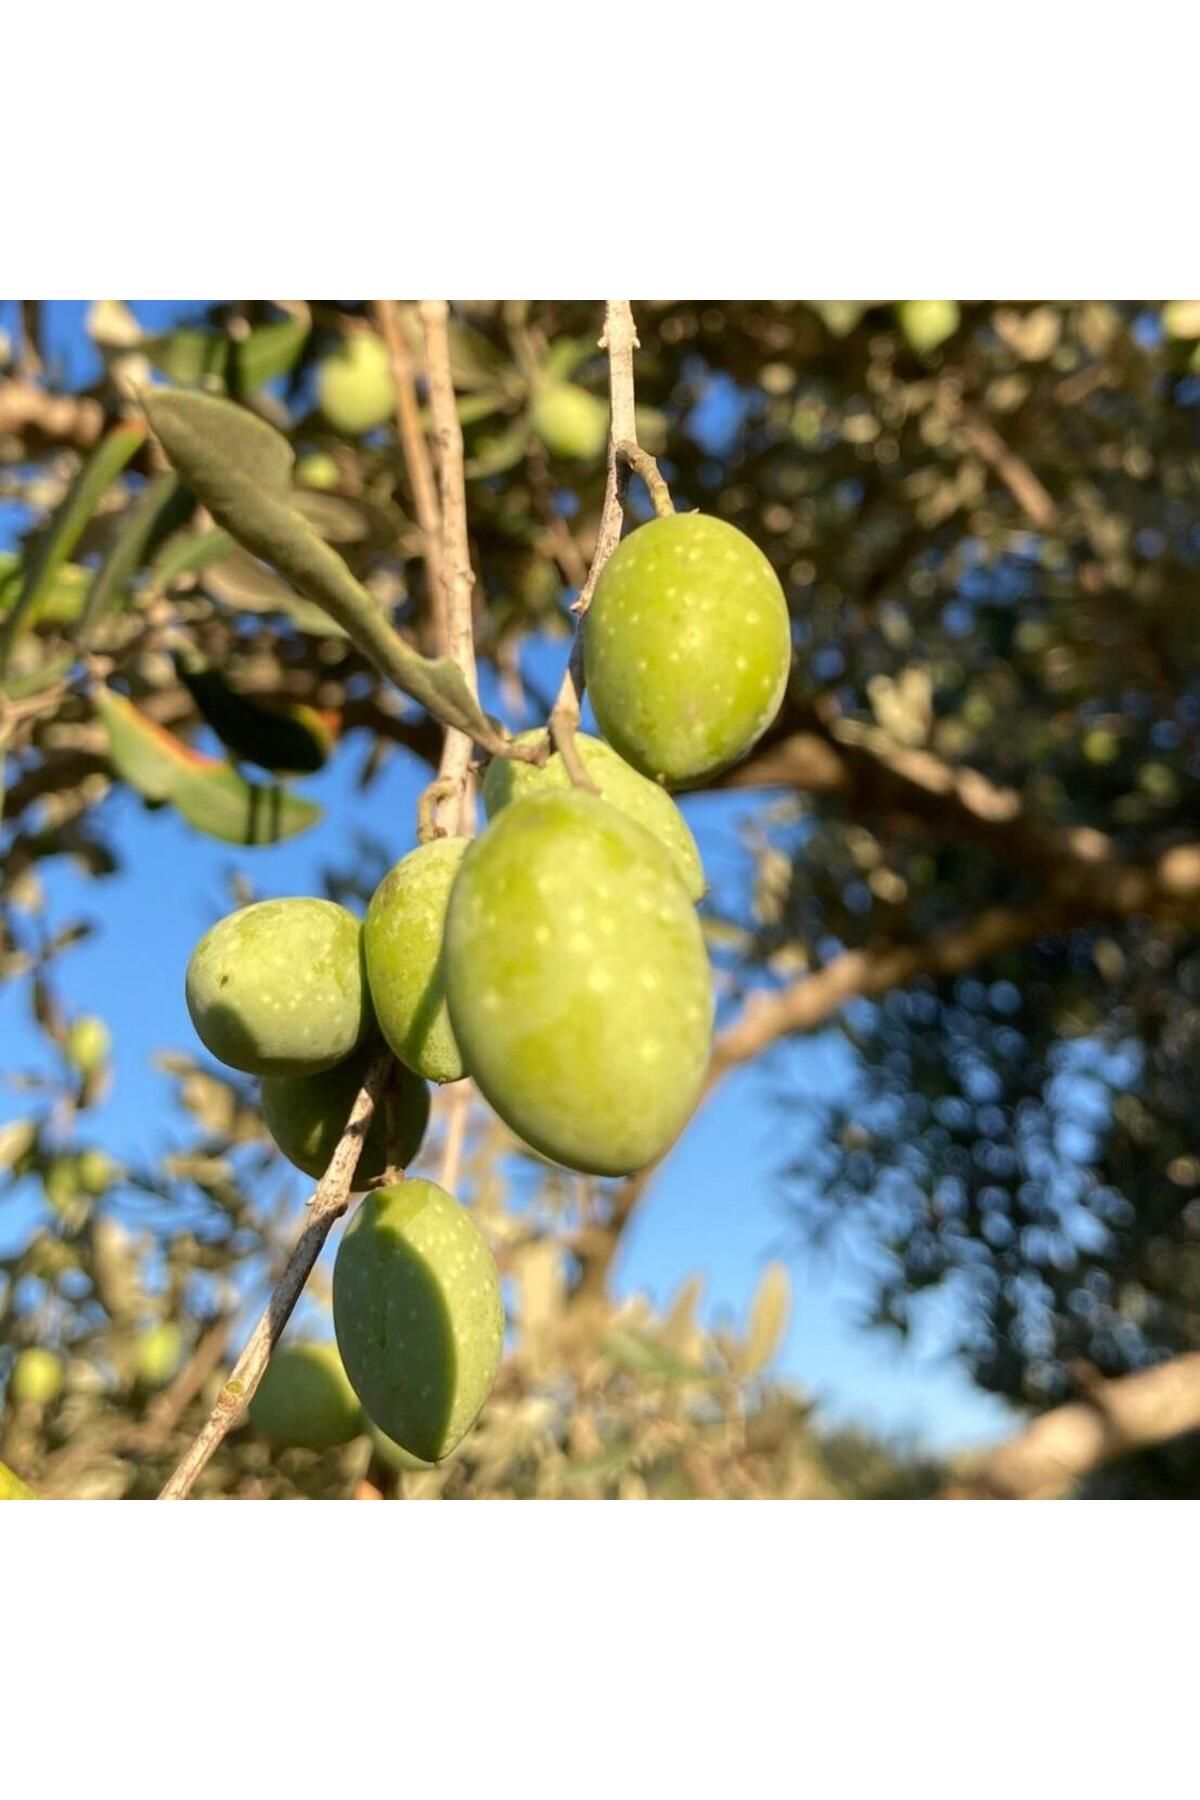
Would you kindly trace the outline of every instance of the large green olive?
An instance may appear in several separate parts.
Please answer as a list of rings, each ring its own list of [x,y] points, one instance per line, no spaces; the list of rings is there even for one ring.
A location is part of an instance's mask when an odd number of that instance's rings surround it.
[[[464,1071],[445,1001],[441,963],[446,910],[450,892],[468,843],[464,838],[441,838],[420,847],[403,858],[382,881],[372,897],[364,928],[365,958],[370,991],[378,1023],[393,1053],[411,1070],[439,1084],[460,1079]]]
[[[10,1394],[17,1403],[48,1407],[58,1396],[63,1388],[64,1373],[62,1360],[54,1353],[42,1347],[33,1347],[22,1351],[17,1357],[10,1378]]]
[[[362,934],[359,922],[344,907],[318,898],[268,900],[250,905],[222,919],[201,940],[188,963],[186,1001],[198,1035],[212,1054],[231,1067],[259,1075],[296,1075],[317,1073],[344,1059],[365,1040],[373,1022],[362,962]]]
[[[372,1060],[381,1047],[371,1041],[347,1060],[314,1076],[267,1076],[261,1083],[262,1112],[266,1124],[278,1148],[296,1167],[317,1180],[323,1175],[344,1132],[349,1114]],[[352,1185],[360,1188],[381,1177],[388,1168],[405,1169],[417,1154],[429,1120],[429,1094],[425,1083],[405,1067],[393,1065],[390,1079],[375,1108]]]
[[[494,1382],[503,1347],[504,1315],[495,1265],[488,1246],[470,1214],[439,1186],[424,1180],[411,1180],[367,1195],[349,1224],[339,1248],[333,1276],[333,1311],[338,1344],[350,1378],[368,1416],[383,1433],[415,1458],[434,1463],[448,1456],[474,1422]]]
[[[357,436],[387,423],[394,414],[395,394],[389,353],[380,338],[368,331],[351,332],[341,346],[322,361],[317,374],[317,399],[321,410],[335,430],[346,435]]]
[[[277,1444],[321,1451],[341,1445],[360,1435],[364,1427],[361,1405],[350,1383],[336,1345],[329,1343],[301,1342],[277,1347],[248,1408],[249,1420],[256,1429]]]
[[[576,1170],[621,1175],[642,1167],[668,1148],[698,1099],[709,1055],[713,1005],[711,977],[700,926],[671,857],[655,837],[602,799],[576,790],[538,794],[506,807],[465,857],[448,912],[445,963],[450,1014],[467,1066],[488,1101],[515,1132],[541,1154]]]
[[[746,755],[775,717],[783,700],[790,663],[790,626],[784,593],[769,561],[747,536],[723,521],[697,514],[656,519],[636,529],[621,543],[604,568],[584,622],[584,653],[587,687],[600,728],[619,753],[641,773],[670,787],[696,784]]]
[[[605,800],[657,836],[672,855],[691,898],[699,902],[705,891],[705,875],[696,842],[677,806],[660,786],[640,774],[601,739],[580,732],[575,739],[585,769]],[[548,789],[570,789],[572,782],[561,756],[555,751],[541,768],[509,758],[495,757],[490,764],[481,788],[488,816],[494,818],[508,803]],[[539,728],[521,734],[515,741],[522,745],[533,743],[544,734]]]

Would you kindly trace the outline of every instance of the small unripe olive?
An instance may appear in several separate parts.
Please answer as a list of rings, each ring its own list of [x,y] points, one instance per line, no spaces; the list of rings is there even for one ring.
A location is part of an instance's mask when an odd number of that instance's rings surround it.
[[[262,1116],[278,1148],[298,1168],[315,1179],[322,1177],[344,1132],[352,1106],[371,1063],[381,1047],[373,1041],[336,1067],[311,1076],[266,1076],[261,1083]],[[376,1105],[352,1183],[358,1189],[379,1178],[389,1168],[405,1169],[414,1158],[424,1136],[429,1114],[429,1095],[425,1082],[401,1065],[393,1065],[389,1080]]]
[[[329,1343],[303,1342],[277,1346],[248,1408],[249,1420],[255,1428],[278,1445],[322,1451],[348,1442],[363,1431],[362,1409],[348,1378],[336,1345]]]
[[[135,1356],[135,1365],[138,1378],[146,1387],[159,1387],[169,1381],[178,1368],[182,1358],[183,1340],[179,1326],[171,1321],[159,1321],[148,1326],[138,1334]]]
[[[435,839],[406,855],[382,881],[372,897],[364,927],[365,960],[372,1001],[380,1029],[394,1054],[412,1071],[440,1084],[460,1079],[464,1070],[444,999],[442,952],[447,901],[469,840],[455,837]]]
[[[677,806],[660,786],[639,773],[601,739],[579,732],[575,741],[586,772],[609,803],[653,833],[670,852],[692,900],[699,901],[705,892],[705,876],[696,842]],[[541,768],[509,758],[495,757],[489,766],[481,789],[488,817],[493,818],[509,803],[549,789],[569,789],[573,784],[560,754],[555,751]],[[522,745],[533,743],[544,735],[540,728],[522,733],[515,741]]]
[[[55,1353],[40,1347],[34,1347],[22,1351],[16,1359],[10,1380],[10,1393],[17,1403],[48,1407],[62,1391],[64,1376],[63,1363]]]
[[[530,418],[534,431],[551,454],[566,460],[594,461],[605,451],[608,435],[608,408],[600,399],[575,384],[566,382],[549,382],[539,388],[533,399]]]
[[[344,907],[322,899],[296,898],[257,902],[223,918],[201,939],[187,967],[186,998],[193,1025],[208,1050],[228,1066],[259,1075],[317,1073],[344,1059],[364,1041],[373,1023],[363,970],[360,924]]]
[[[723,521],[696,513],[655,519],[635,530],[619,545],[602,572],[584,622],[584,656],[587,687],[600,729],[623,758],[645,775],[668,786],[691,786],[731,765],[747,753],[777,715],[786,687],[791,655],[789,617],[783,591],[769,561],[747,536]]]
[[[75,1020],[68,1030],[63,1047],[67,1060],[84,1076],[96,1075],[107,1061],[111,1046],[111,1036],[104,1020],[95,1015],[85,1014]]]
[[[389,353],[381,339],[370,331],[355,331],[349,334],[341,346],[322,361],[317,376],[317,398],[321,410],[336,431],[356,437],[388,422],[394,414],[395,394]]]
[[[896,310],[901,329],[912,349],[919,355],[928,355],[954,334],[960,324],[960,310],[957,302],[952,300],[906,300],[898,303]]]
[[[465,857],[448,912],[445,959],[447,994],[454,1028],[468,1068],[491,1105],[518,1136],[546,1157],[572,1168],[598,1174],[626,1174],[653,1160],[669,1146],[695,1106],[708,1062],[713,1008],[712,984],[701,928],[672,858],[655,837],[602,799],[575,790],[544,792],[505,808]]]
[[[503,1347],[504,1317],[495,1262],[472,1216],[441,1188],[425,1180],[409,1180],[367,1195],[349,1224],[338,1251],[333,1278],[333,1311],[338,1343],[349,1376],[367,1414],[379,1430],[414,1457],[432,1463],[447,1457],[473,1424],[495,1380]]]
[[[295,468],[295,482],[299,485],[318,490],[329,490],[338,487],[341,478],[338,464],[335,458],[327,452],[313,452],[299,459]]]

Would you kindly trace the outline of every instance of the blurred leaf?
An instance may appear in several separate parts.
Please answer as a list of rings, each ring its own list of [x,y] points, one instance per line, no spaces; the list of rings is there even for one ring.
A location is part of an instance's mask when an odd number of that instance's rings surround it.
[[[266,615],[281,615],[290,619],[295,626],[309,636],[324,638],[346,636],[343,627],[320,606],[302,598],[277,575],[243,550],[235,548],[231,554],[207,567],[203,572],[202,586],[217,600],[236,609]]]
[[[31,1120],[16,1120],[0,1126],[0,1171],[12,1170],[36,1143],[38,1134],[37,1123]]]
[[[752,1301],[747,1336],[739,1358],[740,1368],[745,1375],[755,1374],[765,1367],[777,1353],[787,1327],[791,1301],[791,1282],[786,1268],[778,1263],[772,1263],[764,1271]]]
[[[610,1358],[630,1370],[669,1382],[707,1381],[708,1377],[703,1369],[690,1365],[647,1336],[623,1327],[609,1332],[604,1341],[604,1348]]]
[[[228,533],[218,527],[205,531],[181,534],[169,540],[151,566],[151,586],[160,591],[166,590],[181,574],[195,572],[229,555],[234,549],[234,541]]]
[[[239,760],[247,761],[273,773],[314,773],[326,763],[334,736],[329,723],[311,707],[287,703],[273,709],[236,692],[219,671],[192,650],[177,650],[174,655],[176,669],[210,727]]]
[[[176,475],[168,472],[156,478],[129,508],[92,582],[76,636],[77,646],[85,647],[96,625],[120,600],[123,591],[133,579],[153,538],[164,526],[184,522],[178,517],[181,500],[186,515],[194,504]]]
[[[120,425],[103,439],[82,467],[27,566],[20,593],[0,628],[0,671],[4,668],[17,634],[27,615],[38,606],[116,477],[146,440],[146,429],[141,423]]]

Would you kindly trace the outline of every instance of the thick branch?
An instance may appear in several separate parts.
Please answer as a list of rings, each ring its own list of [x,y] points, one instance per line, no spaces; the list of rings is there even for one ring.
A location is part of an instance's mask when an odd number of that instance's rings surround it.
[[[1015,1438],[990,1453],[947,1490],[945,1498],[1043,1499],[1059,1497],[1095,1470],[1123,1456],[1200,1429],[1200,1353],[1190,1353],[1147,1370],[1090,1385],[1084,1397],[1045,1413]]]
[[[377,1101],[386,1083],[392,1062],[386,1053],[373,1062],[348,1118],[346,1129],[312,1199],[306,1224],[265,1310],[221,1390],[208,1419],[161,1492],[160,1500],[187,1499],[195,1482],[229,1431],[239,1422],[262,1379],[271,1356],[333,1226],[348,1206],[353,1178]]]

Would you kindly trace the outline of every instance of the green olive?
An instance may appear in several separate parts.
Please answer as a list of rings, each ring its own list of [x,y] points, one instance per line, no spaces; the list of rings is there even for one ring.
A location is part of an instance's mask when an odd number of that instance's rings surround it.
[[[298,1169],[318,1180],[324,1173],[343,1134],[352,1106],[379,1046],[375,1040],[335,1067],[311,1076],[266,1076],[261,1084],[263,1118],[278,1148]],[[429,1094],[425,1083],[405,1067],[393,1065],[391,1077],[375,1108],[355,1174],[354,1185],[360,1188],[382,1176],[388,1168],[405,1169],[417,1154],[429,1120]]]
[[[394,1054],[412,1071],[440,1084],[460,1079],[464,1071],[445,1001],[441,962],[447,904],[468,840],[441,837],[407,854],[382,881],[372,897],[364,927],[365,960],[372,1001],[379,1026]]]

